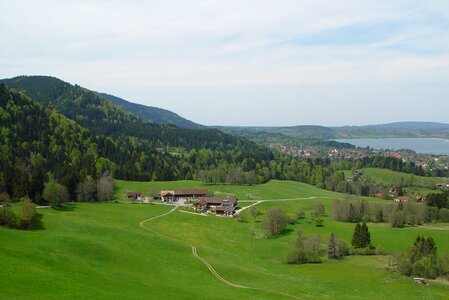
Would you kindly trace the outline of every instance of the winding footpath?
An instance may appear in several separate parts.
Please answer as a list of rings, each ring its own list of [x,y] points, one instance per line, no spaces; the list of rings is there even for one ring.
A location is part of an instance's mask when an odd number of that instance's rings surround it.
[[[233,283],[223,278],[212,266],[207,260],[198,255],[196,247],[192,245],[188,245],[191,247],[193,256],[205,265],[211,274],[221,282],[226,285],[235,288],[251,290],[264,292],[275,295],[278,295],[294,299],[302,300],[303,299],[296,296],[281,292],[277,292],[266,290],[259,288],[250,287]],[[149,231],[149,228],[145,226],[146,223],[153,220],[164,217],[176,211],[178,207],[177,206],[168,212],[158,215],[139,222],[139,226],[144,229]],[[261,202],[255,203],[257,204]]]
[[[299,198],[279,199],[258,200],[239,200],[239,202],[244,203],[254,203],[250,205],[242,208],[236,211],[236,214],[239,214],[244,211],[248,209],[261,203],[268,202],[277,202],[296,201],[304,200],[319,199],[329,199],[329,197],[319,197],[314,196],[314,197]]]

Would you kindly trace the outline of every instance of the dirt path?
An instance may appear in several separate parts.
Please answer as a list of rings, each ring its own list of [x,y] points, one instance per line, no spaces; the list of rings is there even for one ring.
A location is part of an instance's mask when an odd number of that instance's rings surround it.
[[[177,206],[173,208],[173,209],[166,213],[156,216],[150,218],[139,222],[139,226],[144,229],[148,229],[143,225],[146,223],[153,220],[163,217],[172,213],[177,210],[178,207]]]
[[[236,211],[236,214],[239,214],[244,211],[248,209],[261,203],[268,202],[277,202],[296,201],[306,200],[317,199],[327,199],[330,197],[308,197],[304,198],[296,198],[282,199],[278,199],[258,200],[239,200],[239,202],[246,203],[254,203],[250,205],[242,208]]]
[[[219,275],[213,267],[204,259],[197,254],[197,250],[195,246],[191,245],[190,245],[192,249],[192,253],[194,257],[201,261],[209,270],[215,277],[223,283],[229,286],[230,286],[237,288],[246,289],[250,289],[252,288],[241,285],[235,284],[228,281]]]
[[[228,281],[221,276],[210,264],[210,263],[203,258],[198,255],[196,247],[192,245],[190,245],[192,249],[192,253],[194,257],[201,261],[216,278],[220,281],[226,285],[236,288],[244,289],[248,289],[273,294],[295,299],[299,299],[302,300],[299,297],[285,293],[279,292],[274,292],[267,290],[245,286],[233,283]]]
[[[264,292],[271,294],[285,297],[289,298],[302,300],[303,299],[296,296],[281,292],[276,292],[253,287],[249,287],[233,283],[228,281],[221,276],[212,266],[207,260],[198,255],[196,247],[192,245],[188,245],[191,247],[193,256],[204,264],[212,275],[224,284],[234,288],[245,289]],[[158,215],[139,222],[139,226],[145,230],[149,230],[150,229],[144,225],[148,222],[166,216],[176,211],[178,207],[177,206],[168,212]],[[165,236],[159,233],[158,233],[160,236]],[[169,238],[172,239],[174,238]]]

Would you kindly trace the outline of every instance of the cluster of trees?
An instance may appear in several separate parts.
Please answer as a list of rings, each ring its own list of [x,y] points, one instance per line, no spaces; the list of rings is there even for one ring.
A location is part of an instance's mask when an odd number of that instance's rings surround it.
[[[431,193],[427,195],[426,199],[426,203],[427,205],[432,207],[436,207],[440,209],[449,209],[449,192],[447,191],[446,191],[442,193]]]
[[[9,205],[10,202],[9,195],[5,193],[1,193],[0,196],[1,209],[0,212],[0,225],[6,226],[11,228],[22,229],[30,229],[32,226],[36,216],[36,204],[32,203],[30,199],[26,197],[20,198],[21,212],[18,216]]]
[[[294,244],[293,249],[288,253],[287,258],[287,264],[321,263],[322,261],[321,257],[323,253],[323,249],[321,249],[321,239],[319,235],[307,237],[304,237],[302,231],[299,227],[296,231],[297,235]]]
[[[448,222],[449,210],[444,208],[439,209],[436,207],[427,206],[422,203],[410,202],[388,203],[368,202],[364,200],[333,200],[333,217],[336,221],[356,223],[361,222],[370,222],[379,223],[386,222],[391,223],[393,227],[403,227],[407,225],[413,226],[436,221],[443,222]]]
[[[448,275],[449,273],[449,257],[438,258],[437,247],[432,237],[426,238],[418,236],[412,246],[406,251],[396,257],[397,268],[400,273],[406,276],[416,276],[434,279],[439,276]]]

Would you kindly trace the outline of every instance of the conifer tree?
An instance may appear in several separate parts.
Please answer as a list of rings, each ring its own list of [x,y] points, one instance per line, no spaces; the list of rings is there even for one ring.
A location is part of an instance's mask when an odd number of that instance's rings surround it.
[[[371,245],[371,239],[367,224],[366,226],[366,223],[362,223],[360,234],[361,248],[365,248]]]
[[[355,248],[364,248],[361,245],[361,239],[360,241],[361,231],[361,227],[360,223],[357,223],[357,225],[355,227],[352,239],[352,246]]]

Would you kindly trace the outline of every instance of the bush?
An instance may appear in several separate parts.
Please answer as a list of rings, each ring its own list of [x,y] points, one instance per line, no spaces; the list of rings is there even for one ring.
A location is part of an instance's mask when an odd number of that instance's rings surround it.
[[[262,223],[262,226],[264,230],[265,236],[268,238],[270,238],[278,236],[285,230],[287,223],[287,219],[285,213],[280,209],[276,207],[274,207],[269,210],[268,211],[266,217]]]
[[[20,224],[21,228],[25,229],[29,229],[32,225],[33,221],[34,221],[36,212],[36,208],[35,204],[31,202],[29,198],[22,198],[21,201],[22,209],[22,213],[20,217]]]
[[[436,261],[434,261],[434,259],[430,257],[424,257],[412,264],[412,274],[416,276],[434,279],[438,277],[438,269]]]
[[[371,247],[367,247],[365,248],[352,248],[350,252],[352,256],[353,255],[368,256],[376,255],[376,250]]]
[[[304,250],[299,248],[294,248],[288,253],[287,258],[287,263],[290,264],[302,264],[307,263],[307,258],[306,254]]]
[[[305,212],[302,210],[298,210],[296,213],[296,217],[299,221],[299,219],[304,219],[306,216]]]

